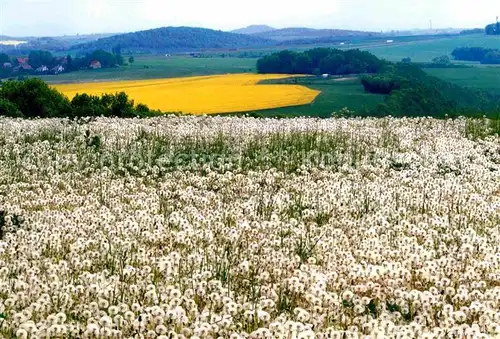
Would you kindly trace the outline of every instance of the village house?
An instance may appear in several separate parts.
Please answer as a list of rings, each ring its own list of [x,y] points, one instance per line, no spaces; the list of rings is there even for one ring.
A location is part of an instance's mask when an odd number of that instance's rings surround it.
[[[91,62],[89,67],[92,69],[100,69],[102,67],[100,62],[99,61],[95,61],[95,60]]]
[[[58,65],[54,67],[51,70],[51,72],[54,74],[58,74],[64,72],[65,70],[64,66],[60,65]]]
[[[19,65],[26,64],[28,64],[29,59],[26,57],[20,57],[16,58],[16,59]]]
[[[13,69],[14,72],[16,72],[27,71],[25,72],[33,71],[33,68],[28,64],[24,63],[14,68]]]
[[[49,71],[49,68],[47,66],[43,65],[39,67],[34,71],[37,73],[45,73]]]
[[[10,62],[6,62],[4,63],[3,63],[2,67],[5,68],[12,68],[12,64]]]

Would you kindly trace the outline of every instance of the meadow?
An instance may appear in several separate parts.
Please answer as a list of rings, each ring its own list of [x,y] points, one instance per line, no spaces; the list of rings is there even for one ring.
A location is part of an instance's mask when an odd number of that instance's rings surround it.
[[[255,72],[256,59],[244,58],[224,58],[220,57],[206,58],[195,58],[187,56],[173,56],[169,57],[161,56],[140,56],[135,58],[135,62],[124,67],[93,70],[85,70],[55,75],[40,76],[45,81],[53,84],[66,83],[134,80],[155,79],[178,77],[212,75],[218,74],[235,73],[250,73]]]
[[[309,78],[304,78],[263,81],[265,83],[278,83],[299,84],[320,92],[316,99],[310,103],[297,107],[286,107],[249,112],[263,116],[281,116],[296,117],[300,116],[319,117],[329,117],[335,112],[342,111],[345,107],[350,111],[358,113],[375,108],[378,104],[384,102],[386,96],[382,95],[372,94],[365,91],[358,77],[349,78],[327,79]]]
[[[139,103],[145,104],[152,109],[167,112],[180,112],[188,114],[206,114],[236,112],[282,107],[303,105],[311,102],[318,96],[319,92],[300,85],[258,84],[261,80],[272,80],[291,77],[286,75],[233,74],[231,75],[221,75],[135,81],[124,81],[93,83],[65,84],[53,86],[58,90],[70,98],[79,93],[85,93],[99,96],[105,93],[115,93],[123,91],[132,99]]]
[[[424,70],[431,75],[461,86],[468,87],[487,89],[500,92],[500,67],[472,67],[470,68],[428,68]]]
[[[500,36],[489,36],[482,34],[445,37],[437,39],[430,38],[427,40],[420,40],[399,42],[397,37],[394,38],[395,43],[391,44],[380,44],[373,46],[367,45],[359,48],[369,51],[378,57],[391,61],[397,62],[407,57],[411,58],[413,62],[430,62],[435,58],[445,55],[450,56],[454,49],[460,47],[473,47],[496,48],[500,47]]]
[[[500,140],[486,120],[391,119],[260,119],[229,117],[165,117],[142,120],[99,118],[86,122],[63,119],[24,120],[0,118],[0,151],[0,338],[19,338],[263,338],[489,338],[500,334],[500,156]]]

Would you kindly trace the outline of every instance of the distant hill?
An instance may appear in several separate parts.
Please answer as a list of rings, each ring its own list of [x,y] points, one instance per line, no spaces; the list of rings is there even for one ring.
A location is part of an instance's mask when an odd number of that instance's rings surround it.
[[[286,41],[310,39],[316,39],[334,37],[349,37],[372,36],[380,35],[380,33],[360,31],[345,30],[335,29],[320,29],[304,28],[301,27],[297,28],[287,28],[264,32],[262,33],[252,34],[252,36],[278,41]]]
[[[231,31],[231,33],[244,34],[250,35],[268,32],[276,30],[276,29],[270,26],[264,25],[251,25],[244,28],[242,28]]]
[[[275,44],[272,40],[250,35],[245,35],[219,31],[209,29],[188,27],[166,27],[117,35],[111,37],[99,39],[93,42],[77,45],[73,48],[82,51],[86,51],[99,49],[110,50],[115,46],[119,45],[125,53],[129,52],[134,53],[185,52],[207,49],[256,47],[265,46],[269,46]]]
[[[28,53],[33,50],[47,50],[53,52],[63,52],[69,50],[73,45],[87,43],[95,41],[101,38],[111,37],[115,34],[108,34],[71,35],[51,37],[18,37],[0,36],[0,52],[6,52],[10,54]],[[10,45],[2,45],[1,41],[24,41],[25,43],[18,45],[16,49]]]
[[[456,28],[441,28],[439,29],[416,29],[412,30],[390,31],[382,32],[386,36],[419,36],[430,35],[428,36],[435,35],[457,35],[464,29]]]

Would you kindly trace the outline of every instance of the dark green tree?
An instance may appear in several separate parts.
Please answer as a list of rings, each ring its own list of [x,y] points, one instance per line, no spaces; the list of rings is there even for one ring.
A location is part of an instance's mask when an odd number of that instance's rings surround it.
[[[114,55],[103,50],[97,50],[93,52],[87,57],[88,64],[89,63],[94,60],[98,61],[101,63],[102,67],[113,67],[116,63],[116,59]]]
[[[301,54],[296,57],[294,63],[294,72],[292,73],[299,74],[311,74],[313,71],[312,62],[309,56],[305,54]]]
[[[53,66],[55,60],[53,56],[50,52],[46,51],[40,51],[42,50],[38,51],[31,51],[29,55],[28,60],[29,65],[35,69],[41,66],[45,66],[49,67]]]
[[[273,73],[277,72],[281,69],[280,64],[280,58],[275,54],[271,54],[273,55],[266,56],[262,58],[257,61],[257,69],[259,73],[263,73],[264,74],[269,73]]]
[[[500,35],[500,23],[495,23],[497,24],[491,24],[486,26],[485,31],[487,35]]]
[[[0,97],[0,116],[17,117],[24,117],[23,115],[17,106],[8,100]]]
[[[120,92],[114,96],[112,101],[111,108],[111,112],[113,116],[122,117],[132,117],[136,116],[134,109],[134,101],[129,99],[126,93]]]
[[[450,57],[446,55],[442,55],[444,56],[437,57],[432,60],[434,64],[447,65],[451,63]]]
[[[69,70],[73,70],[73,58],[68,54],[66,58],[67,62],[66,69]]]
[[[130,56],[128,60],[130,64],[131,64],[135,62],[135,60],[134,56]]]
[[[500,50],[494,50],[487,53],[484,58],[481,62],[483,64],[500,64]]]
[[[0,53],[0,67],[1,67],[3,63],[10,62],[10,59],[8,55],[4,53]]]
[[[326,73],[336,75],[336,74],[340,74],[342,73],[342,69],[341,67],[345,65],[346,61],[346,60],[343,54],[342,54],[334,53],[336,54],[331,54],[329,55],[325,58],[321,60],[320,65],[320,69],[321,73]]]
[[[122,54],[122,50],[121,45],[114,45],[112,49],[112,53],[115,55],[120,55]]]
[[[116,64],[121,66],[124,65],[124,57],[120,54],[115,54],[115,58]]]

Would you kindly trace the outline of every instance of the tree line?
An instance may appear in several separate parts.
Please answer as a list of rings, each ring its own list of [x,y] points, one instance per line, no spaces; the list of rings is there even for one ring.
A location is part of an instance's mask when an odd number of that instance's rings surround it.
[[[480,47],[460,47],[462,48],[457,48],[452,52],[452,56],[457,60],[466,61],[475,61],[480,62],[483,64],[500,64],[500,49],[488,49]]]
[[[343,50],[327,48],[316,48],[301,53],[285,50],[264,57],[258,60],[257,65],[257,72],[267,74],[271,73],[284,74],[321,74],[340,75],[370,73],[377,73],[386,62],[379,59],[372,54],[368,52],[357,50]]]
[[[158,111],[150,110],[146,105],[140,104],[136,104],[123,92],[112,94],[107,94],[100,96],[96,96],[85,94],[78,94],[71,100],[55,89],[50,87],[43,81],[37,78],[33,78],[22,81],[9,81],[1,83],[0,92],[0,116],[16,117],[23,118],[47,118],[64,117],[68,118],[89,117],[96,117],[100,116],[109,117],[124,117],[122,118],[156,116],[162,113]]]

